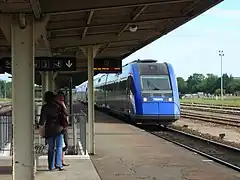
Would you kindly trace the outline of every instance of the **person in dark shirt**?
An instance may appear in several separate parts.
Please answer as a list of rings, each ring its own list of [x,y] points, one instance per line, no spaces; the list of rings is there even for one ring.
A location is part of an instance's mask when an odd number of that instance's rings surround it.
[[[62,159],[62,154],[63,136],[62,131],[63,133],[63,128],[61,124],[60,115],[62,113],[62,109],[60,105],[54,101],[55,96],[53,92],[49,91],[47,91],[44,95],[44,99],[45,103],[42,107],[40,116],[40,120],[39,124],[41,127],[45,126],[45,137],[47,141],[48,147],[48,166],[49,170],[59,169],[60,171],[63,170]],[[56,147],[56,152],[55,150]]]
[[[62,91],[58,91],[57,93],[56,100],[62,107],[65,115],[67,127],[69,125],[68,118],[67,120],[68,113],[67,115],[67,110],[64,100],[65,100],[64,97],[64,93]],[[63,138],[64,143],[62,144],[64,144],[63,148],[62,161],[63,166],[69,166],[69,164],[64,163],[64,155],[67,150],[68,146],[68,131],[66,126],[64,129]]]

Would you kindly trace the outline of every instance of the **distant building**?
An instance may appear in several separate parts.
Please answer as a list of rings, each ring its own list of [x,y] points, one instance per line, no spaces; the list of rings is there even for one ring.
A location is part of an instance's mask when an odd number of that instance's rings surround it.
[[[233,77],[234,80],[240,80],[240,77]]]

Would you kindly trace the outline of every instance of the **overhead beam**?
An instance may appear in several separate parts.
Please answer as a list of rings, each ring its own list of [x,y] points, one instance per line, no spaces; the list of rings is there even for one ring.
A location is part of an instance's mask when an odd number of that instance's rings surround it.
[[[107,35],[103,34],[104,35],[97,35],[89,36],[85,37],[82,41],[79,37],[79,39],[76,39],[76,37],[67,37],[50,40],[51,44],[52,47],[55,48],[71,46],[84,45],[88,46],[89,45],[94,45],[101,44],[105,45],[112,42],[116,40],[116,34],[111,34]],[[141,39],[146,36],[151,34],[156,31],[154,30],[148,30],[144,31],[139,31],[135,33],[128,32],[124,33],[124,37],[123,35],[119,40],[126,41],[124,40],[131,39]]]
[[[35,19],[40,19],[41,17],[41,9],[40,5],[39,0],[30,0],[30,2],[33,12]]]
[[[155,5],[161,5],[168,4],[181,3],[190,2],[194,0],[170,0],[172,1],[166,0],[161,0],[163,1],[149,2],[141,3],[127,4],[119,5],[102,6],[91,8],[91,10],[96,10],[94,11],[101,10],[106,10],[110,9],[125,8],[134,7],[143,6],[148,5],[146,6]],[[47,14],[52,15],[54,15],[69,14],[74,13],[85,12],[90,10],[90,8],[85,8],[87,9],[70,10],[63,11],[51,12],[46,12]]]
[[[161,29],[157,27],[156,28],[157,33],[156,34],[154,37],[163,36],[161,35],[166,35],[172,28],[173,27],[174,27],[177,21],[175,20],[167,20],[164,24],[164,28],[161,28]],[[187,16],[189,12],[191,12],[194,8],[195,7],[196,7],[198,3],[203,2],[200,0],[195,0],[189,5],[188,5],[181,11],[182,15]],[[142,42],[142,44],[147,41],[151,41],[152,37],[150,36],[146,37]],[[191,19],[186,19],[187,21]]]
[[[141,14],[148,6],[149,5],[143,5],[145,6],[140,6],[142,7],[137,8],[137,10],[132,17],[131,20],[132,21],[136,20]],[[118,31],[117,37],[119,37],[127,28],[130,24],[131,23],[126,23],[128,24],[123,25],[119,32]]]
[[[47,35],[46,26],[49,21],[50,17],[49,15],[48,15],[43,18],[43,21],[45,21],[45,25],[44,30],[41,30],[41,38],[43,39],[45,46],[47,50],[47,54],[48,56],[52,56],[52,53],[50,44],[47,38]],[[40,5],[39,0],[30,0],[30,2],[34,16],[36,20],[40,20],[42,16],[41,15],[41,9]]]
[[[38,36],[42,38],[41,39],[44,41],[45,47],[46,47],[48,56],[52,56],[52,53],[50,43],[48,40],[47,34],[46,27],[50,19],[50,16],[46,15],[46,16],[40,18],[39,20],[42,24],[42,26],[36,26],[35,29],[36,27],[36,32],[35,34],[38,38]]]
[[[125,40],[113,41],[110,43],[115,44],[122,43],[126,43],[133,42],[138,43],[141,41],[138,39],[128,39],[130,40]],[[58,47],[53,49],[56,51],[56,49],[66,49],[70,48],[68,49],[72,48],[76,48],[76,46],[66,46],[62,47]],[[83,48],[83,45],[77,45],[77,46],[80,50],[82,46]],[[98,44],[102,46],[107,44],[105,43],[100,44],[102,43]],[[90,45],[96,45],[94,44],[88,44],[88,45],[92,46]]]
[[[203,2],[202,0],[194,0],[191,4],[186,6],[181,12],[183,16],[189,16],[191,15],[188,15],[190,11],[191,12],[196,7],[198,3]],[[173,20],[170,20],[166,22],[163,29],[162,30],[158,30],[158,32],[162,31],[160,32],[164,35],[168,33],[166,32],[169,32],[171,28],[171,26],[174,26],[177,21]]]
[[[193,2],[182,10],[182,14],[184,14],[184,15],[189,13],[190,12],[195,8],[198,3],[202,2],[202,0],[194,0]]]
[[[137,8],[133,14],[131,20],[132,21],[136,20],[148,6],[149,5],[142,5],[144,6],[137,7]],[[123,25],[120,30],[117,34],[117,37],[115,38],[119,38],[122,33],[129,27],[130,23],[126,23],[128,24]],[[102,49],[101,48],[100,54],[101,54],[108,48],[109,48],[111,44],[109,43],[108,42],[107,46]]]
[[[78,37],[82,35],[78,33],[74,33],[70,34],[70,33],[68,34],[59,34],[49,38],[51,39],[49,40],[53,40],[59,38],[74,37]],[[88,36],[103,35],[107,35],[114,34],[115,36],[116,32],[114,31],[100,31],[102,32],[97,32],[93,33],[95,32],[88,33]],[[141,31],[147,31],[151,30],[153,31],[157,29],[154,27],[152,27],[150,28],[139,29],[138,32]]]
[[[170,21],[166,21],[166,22],[163,29],[160,30],[158,27],[157,30],[156,35],[152,36],[149,36],[145,38],[144,39],[141,43],[140,46],[135,48],[135,50],[139,49],[143,47],[147,44],[151,43],[153,40],[158,38],[164,35],[165,35],[172,30],[180,26],[183,22],[179,23],[179,21],[173,20],[168,20]],[[193,10],[194,10],[194,7],[196,7],[198,3],[203,2],[200,0],[196,0],[191,4],[186,6],[182,11],[182,15],[186,16],[187,14]],[[185,19],[184,22],[185,23],[194,17],[190,17],[192,18]]]
[[[7,41],[7,45],[10,46],[11,46],[11,26],[9,26],[9,22],[13,21],[12,20],[12,16],[10,15],[6,15],[0,14],[0,28],[3,34]],[[5,45],[6,45],[4,41],[3,44],[1,40],[0,41],[0,46]]]
[[[44,31],[41,36],[44,42],[45,46],[46,47],[48,56],[52,56],[53,55],[51,50],[51,46],[48,40],[47,35],[47,31]]]
[[[94,12],[94,10],[91,10],[89,13],[88,20],[87,18],[87,23],[85,24],[90,25]],[[83,40],[86,34],[88,29],[88,27],[85,27],[82,35],[82,38]]]
[[[93,24],[86,25],[75,27],[60,28],[54,29],[48,29],[48,31],[53,32],[66,31],[70,31],[79,30],[83,28],[90,27],[97,27],[110,26],[123,25],[121,24],[137,23],[152,22],[156,21],[171,20],[176,19],[176,20],[180,19],[178,20],[184,19],[189,17],[187,16],[174,16],[170,17],[164,17],[154,18],[142,20],[128,20],[120,22],[111,23],[107,23]]]

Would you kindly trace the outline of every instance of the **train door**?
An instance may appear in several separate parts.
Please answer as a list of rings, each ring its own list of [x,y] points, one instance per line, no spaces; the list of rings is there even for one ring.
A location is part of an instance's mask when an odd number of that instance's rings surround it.
[[[132,86],[133,81],[132,76],[128,76],[127,83],[126,94],[126,98],[127,102],[126,105],[127,112],[128,114],[132,114],[133,112],[132,98],[134,98],[132,90],[131,91],[133,84]]]
[[[107,82],[108,74],[106,74],[105,83],[104,81],[103,90],[103,95],[104,103],[103,107],[107,107],[107,98],[106,100],[107,96],[107,89],[108,91],[107,86]]]
[[[113,97],[114,101],[114,106],[117,112],[118,111],[120,112],[122,104],[121,94],[121,90],[119,89],[121,89],[121,85],[120,74],[115,74],[114,90],[114,99]]]

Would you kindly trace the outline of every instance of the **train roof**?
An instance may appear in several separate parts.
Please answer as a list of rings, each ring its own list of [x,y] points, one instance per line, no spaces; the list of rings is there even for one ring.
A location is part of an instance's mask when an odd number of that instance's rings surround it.
[[[124,65],[123,67],[124,67],[131,64],[138,63],[157,63],[157,60],[149,59],[142,59],[144,60],[137,59],[139,60],[135,60]]]
[[[137,59],[139,60],[135,60],[128,63],[122,66],[124,67],[132,64],[139,63],[143,64],[146,63],[146,64],[149,63],[147,64],[152,63],[157,63],[157,60],[151,59],[141,59],[143,60]],[[101,78],[107,74],[100,74],[98,75],[97,75],[93,77],[93,81],[95,81],[100,78]],[[78,85],[78,87],[82,86],[88,83],[88,80],[82,83],[83,84]],[[161,64],[166,64],[165,62],[163,63],[158,63]]]

